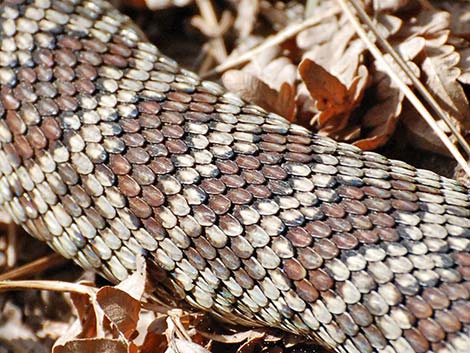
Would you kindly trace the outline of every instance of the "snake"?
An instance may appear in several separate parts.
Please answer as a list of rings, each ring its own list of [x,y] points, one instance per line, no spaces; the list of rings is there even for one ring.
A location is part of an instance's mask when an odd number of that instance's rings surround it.
[[[468,188],[455,180],[316,134],[245,100],[181,67],[146,40],[131,20],[105,0],[0,0],[0,209],[8,213],[15,223],[65,257],[117,284],[136,271],[136,260],[142,256],[155,267],[152,279],[170,298],[176,298],[192,308],[236,324],[277,328],[315,341],[337,353],[466,353],[470,346],[470,203]]]

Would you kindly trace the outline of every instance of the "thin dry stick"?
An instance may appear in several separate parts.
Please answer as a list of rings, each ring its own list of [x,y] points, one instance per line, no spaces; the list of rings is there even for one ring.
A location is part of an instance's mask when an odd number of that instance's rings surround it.
[[[11,270],[0,275],[0,281],[17,279],[20,278],[29,277],[33,275],[44,271],[49,269],[60,265],[68,261],[60,255],[55,253],[50,255],[40,258],[27,264]]]
[[[29,280],[27,281],[0,281],[0,292],[5,291],[30,290],[30,289],[39,290],[43,290],[61,292],[72,292],[81,294],[85,294],[91,296],[96,293],[96,288],[91,287],[74,283],[59,281],[37,280]]]
[[[8,245],[6,250],[7,268],[11,268],[16,264],[17,258],[17,245],[16,247],[18,236],[18,229],[19,229],[14,223],[10,223],[7,227],[7,233]]]
[[[317,24],[327,18],[336,15],[341,12],[339,8],[335,7],[310,18],[309,18],[298,24],[287,27],[262,43],[254,48],[242,54],[236,58],[229,59],[212,70],[203,75],[202,78],[207,78],[238,66],[250,60],[255,56],[269,48],[284,42],[295,35],[304,30]]]
[[[352,24],[360,38],[365,42],[369,50],[376,60],[380,61],[386,69],[388,74],[395,82],[403,92],[408,99],[413,105],[441,140],[466,173],[466,174],[470,176],[470,168],[463,157],[458,150],[452,143],[448,137],[439,127],[430,113],[423,104],[408,86],[407,84],[403,82],[384,57],[378,48],[369,37],[353,13],[346,0],[337,0],[337,1]]]
[[[401,56],[379,32],[373,22],[357,0],[349,0],[351,4],[355,9],[359,17],[374,34],[379,45],[383,47],[387,53],[389,53],[411,81],[421,95],[431,107],[438,116],[438,117],[444,121],[456,138],[468,156],[470,156],[470,147],[465,139],[455,127],[452,123],[447,112],[444,111],[429,91],[416,76]]]

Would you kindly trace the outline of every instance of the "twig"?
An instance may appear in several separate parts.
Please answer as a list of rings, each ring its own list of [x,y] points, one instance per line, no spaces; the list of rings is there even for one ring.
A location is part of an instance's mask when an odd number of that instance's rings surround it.
[[[254,48],[242,54],[236,58],[229,59],[212,70],[201,76],[203,78],[207,78],[238,66],[250,60],[255,56],[269,48],[284,42],[295,35],[304,30],[317,24],[327,18],[336,15],[340,12],[339,8],[335,7],[321,13],[313,17],[307,19],[298,24],[287,27],[262,43]]]
[[[68,261],[60,255],[56,253],[40,258],[27,264],[11,270],[0,275],[0,281],[17,279],[20,278],[29,277],[35,274],[42,272],[46,270],[60,265]]]
[[[7,262],[6,264],[7,268],[11,268],[16,264],[17,258],[17,249],[18,227],[13,223],[9,223],[7,227],[7,248],[5,252]]]
[[[20,281],[0,281],[0,292],[5,291],[29,290],[31,289],[38,290],[42,290],[62,292],[72,292],[92,296],[96,293],[96,288],[83,285],[75,283],[60,281],[38,280],[30,280],[24,281],[18,280]]]
[[[375,25],[359,3],[358,0],[349,0],[356,11],[359,17],[373,33],[379,45],[383,47],[387,53],[389,53],[411,81],[417,90],[438,116],[438,117],[444,121],[454,135],[461,146],[469,157],[470,155],[470,147],[465,139],[455,127],[452,123],[447,113],[443,110],[435,99],[430,93],[429,91],[416,76],[401,56],[385,38],[380,34]]]
[[[408,99],[413,105],[441,140],[466,173],[470,176],[470,168],[463,157],[458,150],[452,143],[449,138],[439,127],[430,113],[410,88],[400,78],[384,57],[383,55],[375,44],[369,37],[351,10],[351,9],[345,0],[337,0],[337,1],[352,24],[360,38],[365,42],[369,50],[376,60],[380,61],[386,69],[388,74],[395,82],[403,92]]]

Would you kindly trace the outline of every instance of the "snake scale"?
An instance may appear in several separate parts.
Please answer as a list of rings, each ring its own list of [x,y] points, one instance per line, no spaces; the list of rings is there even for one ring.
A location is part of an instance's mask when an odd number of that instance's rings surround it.
[[[159,281],[166,283],[171,296],[231,322],[275,327],[316,340],[339,353],[364,353],[467,353],[470,346],[470,191],[458,182],[386,157],[316,135],[240,98],[184,69],[144,40],[130,20],[103,0],[1,0],[0,5],[0,204],[23,229],[84,268],[97,271],[115,283],[125,279],[136,267],[136,258],[142,254],[159,269]]]

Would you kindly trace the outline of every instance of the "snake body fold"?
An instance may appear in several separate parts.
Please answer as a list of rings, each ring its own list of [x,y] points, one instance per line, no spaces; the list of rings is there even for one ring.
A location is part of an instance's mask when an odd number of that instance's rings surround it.
[[[130,20],[102,0],[1,0],[0,5],[0,206],[32,235],[48,243],[56,251],[85,268],[94,269],[116,283],[136,269],[136,257],[142,254],[155,263],[177,298],[182,298],[191,305],[235,323],[272,326],[312,338],[339,352],[358,353],[469,352],[470,342],[470,206],[468,189],[457,182],[425,170],[319,136],[224,91],[219,85],[199,79],[197,75],[180,67],[139,36]]]

